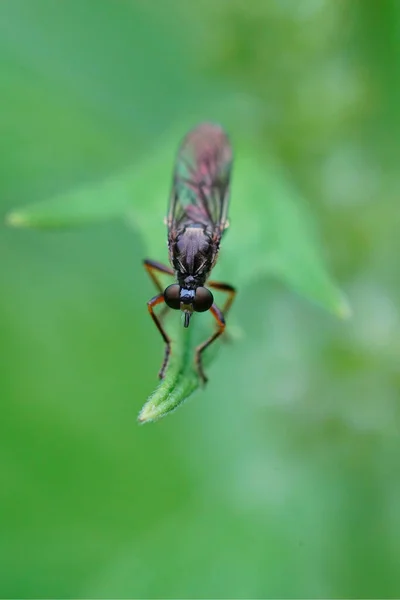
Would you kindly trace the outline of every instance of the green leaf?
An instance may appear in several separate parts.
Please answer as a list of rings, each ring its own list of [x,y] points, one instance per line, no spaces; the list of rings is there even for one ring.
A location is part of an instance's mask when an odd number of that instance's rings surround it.
[[[138,419],[140,423],[155,421],[173,411],[198,388],[200,384],[199,377],[194,364],[194,349],[212,333],[211,327],[204,327],[205,321],[210,316],[206,315],[196,315],[197,319],[193,318],[189,328],[183,328],[181,323],[175,322],[173,330],[173,349],[166,374],[145,404],[139,414]],[[211,346],[204,354],[203,367],[207,366],[215,355],[218,348],[217,343]]]
[[[130,202],[129,177],[127,173],[122,177],[114,177],[100,183],[84,186],[74,191],[59,195],[51,199],[38,202],[31,205],[26,208],[10,212],[6,217],[6,222],[9,226],[24,228],[51,229],[85,225],[117,217],[129,210]]]
[[[342,319],[350,315],[348,302],[327,272],[317,241],[312,221],[305,203],[283,171],[270,157],[258,154],[251,140],[239,136],[235,141],[236,160],[234,168],[230,217],[231,225],[223,241],[220,260],[212,276],[232,283],[244,294],[248,284],[263,277],[273,277],[286,283],[296,292]],[[13,212],[7,218],[8,223],[15,226],[36,227],[57,227],[85,224],[115,217],[125,217],[141,234],[147,247],[149,258],[166,261],[166,232],[162,217],[165,215],[175,149],[181,136],[180,132],[160,144],[158,152],[144,159],[142,163],[104,181]],[[154,420],[172,411],[195,391],[201,383],[193,366],[194,352],[202,330],[200,318],[197,314],[188,331],[177,333],[172,344],[171,360],[164,378],[143,408],[139,416],[141,422]],[[205,364],[211,361],[210,351],[205,351]]]
[[[237,158],[233,184],[234,196],[230,213],[232,226],[229,232],[229,247],[238,249],[229,254],[229,263],[224,269],[228,277],[247,282],[263,275],[272,276],[286,283],[301,295],[342,319],[350,316],[350,308],[346,299],[327,271],[317,239],[312,218],[306,204],[281,168],[269,158],[256,155],[251,145],[243,145]]]

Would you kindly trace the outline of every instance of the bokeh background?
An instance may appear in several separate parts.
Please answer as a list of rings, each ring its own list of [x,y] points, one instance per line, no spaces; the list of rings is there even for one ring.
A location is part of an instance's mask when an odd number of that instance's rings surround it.
[[[225,346],[210,369],[210,385],[171,416],[155,424],[138,427],[135,416],[154,387],[162,353],[161,339],[148,318],[145,303],[154,292],[140,264],[146,252],[146,233],[118,219],[76,229],[37,231],[0,228],[1,417],[0,422],[0,596],[7,597],[394,597],[400,595],[400,370],[399,279],[398,275],[400,94],[400,3],[395,0],[203,0],[199,2],[120,0],[1,0],[0,9],[0,197],[2,220],[10,209],[100,181],[156,152],[161,137],[176,126],[178,144],[182,122],[208,117],[211,105],[230,106],[232,127],[249,124],[256,131],[257,145],[282,166],[316,217],[325,261],[353,305],[353,319],[343,322],[305,301],[275,279],[259,278],[241,290],[233,315],[244,334],[241,340]]]

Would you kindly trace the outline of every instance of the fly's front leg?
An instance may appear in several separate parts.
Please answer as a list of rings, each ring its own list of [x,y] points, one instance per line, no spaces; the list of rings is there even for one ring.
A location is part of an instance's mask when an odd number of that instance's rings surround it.
[[[212,288],[226,293],[228,296],[222,309],[224,316],[226,316],[233,302],[236,295],[236,289],[232,286],[228,284],[214,281],[209,281],[208,286]]]
[[[159,292],[161,293],[163,292],[163,288],[160,281],[154,271],[170,275],[174,275],[173,269],[158,262],[148,259],[144,259],[143,263],[146,270]]]
[[[222,312],[215,303],[211,307],[210,311],[215,319],[217,324],[217,331],[212,335],[204,342],[197,347],[195,353],[195,363],[198,373],[203,385],[207,382],[207,378],[204,372],[202,364],[202,355],[203,351],[213,343],[224,331],[226,326],[224,316]]]
[[[225,319],[230,309],[236,295],[236,289],[232,286],[228,284],[214,281],[208,281],[208,287],[218,290],[227,294],[226,300],[222,308],[222,312]],[[229,333],[225,333],[223,340],[229,343],[230,339]]]
[[[168,363],[169,358],[171,350],[171,341],[165,330],[162,325],[160,320],[154,312],[154,307],[164,302],[164,296],[162,292],[149,301],[147,304],[150,315],[163,338],[166,345],[164,359],[159,373],[159,377],[161,380],[164,376],[165,370]]]
[[[143,262],[145,268],[157,289],[162,295],[163,291],[163,287],[159,279],[156,274],[156,272],[174,276],[174,272],[173,269],[158,262],[146,258]],[[160,320],[164,317],[169,307],[164,306],[160,314]]]

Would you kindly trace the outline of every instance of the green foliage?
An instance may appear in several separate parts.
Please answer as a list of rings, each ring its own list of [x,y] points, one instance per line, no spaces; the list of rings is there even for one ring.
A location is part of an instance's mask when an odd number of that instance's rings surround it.
[[[0,422],[0,592],[2,597],[220,597],[399,597],[400,539],[398,468],[400,297],[396,244],[398,235],[399,129],[399,9],[396,0],[251,2],[203,0],[199,3],[90,0],[3,0],[0,4],[0,219],[26,228],[2,226],[0,238],[0,392],[2,415]],[[187,129],[203,118],[221,122],[230,133],[236,153],[230,221],[214,277],[236,285],[239,292],[228,321],[229,336],[205,353],[208,386],[172,417],[148,427],[137,427],[136,415],[155,384],[163,353],[162,340],[147,315],[146,302],[155,292],[141,265],[145,256],[167,262],[164,218],[176,146]],[[197,315],[186,332],[177,313],[171,313],[166,326],[174,339],[174,354],[167,377],[152,397],[151,409],[165,411],[192,391],[198,383],[192,367],[193,346],[213,328],[210,314]],[[342,323],[347,306],[328,273],[332,271],[350,299],[354,317]]]
[[[255,147],[239,138],[236,143],[237,164],[233,185],[232,219],[234,224],[226,240],[223,277],[228,277],[245,294],[247,285],[266,275],[273,276],[288,284],[295,290],[340,317],[348,316],[349,311],[346,301],[327,274],[303,205],[292,185],[287,182],[283,174],[265,157],[258,156]],[[129,216],[129,222],[140,231],[149,255],[161,259],[161,238],[165,247],[165,231],[154,225],[166,211],[165,200],[168,196],[167,182],[171,179],[165,176],[165,165],[172,167],[170,158],[179,136],[177,132],[163,150],[149,160],[104,182],[11,212],[6,219],[10,225],[22,227],[61,227],[84,224],[118,216]],[[200,336],[179,335],[175,328],[174,338],[180,341],[172,346],[173,360],[169,363],[166,376],[148,402],[139,417],[141,421],[153,420],[173,410],[200,386],[200,382],[194,367],[193,356]],[[191,329],[200,327],[192,324]]]

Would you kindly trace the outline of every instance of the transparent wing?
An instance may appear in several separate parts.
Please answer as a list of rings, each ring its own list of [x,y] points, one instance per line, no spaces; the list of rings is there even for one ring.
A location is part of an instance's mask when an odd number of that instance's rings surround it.
[[[230,177],[233,156],[229,140],[223,129],[217,125],[204,122],[188,133],[184,139],[179,149],[175,165],[167,222],[169,231],[177,229],[186,223],[193,222],[209,225],[213,230],[219,229],[221,234],[227,226],[227,215],[229,199]]]

